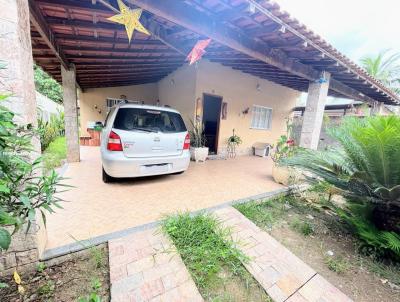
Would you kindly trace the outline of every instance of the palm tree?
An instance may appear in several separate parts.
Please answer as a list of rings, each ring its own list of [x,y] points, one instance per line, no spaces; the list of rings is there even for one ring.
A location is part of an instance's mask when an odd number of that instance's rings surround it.
[[[400,53],[390,53],[390,50],[385,50],[380,52],[377,56],[366,56],[361,59],[361,65],[369,74],[382,82],[396,93],[400,95]]]

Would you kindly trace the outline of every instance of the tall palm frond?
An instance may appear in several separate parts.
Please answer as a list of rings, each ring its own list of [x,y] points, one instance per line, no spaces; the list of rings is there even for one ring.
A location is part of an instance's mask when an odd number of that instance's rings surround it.
[[[390,50],[385,50],[380,52],[377,56],[367,56],[361,59],[361,64],[366,71],[372,76],[379,80],[393,90],[398,94],[400,91],[400,53],[396,53],[390,54]]]

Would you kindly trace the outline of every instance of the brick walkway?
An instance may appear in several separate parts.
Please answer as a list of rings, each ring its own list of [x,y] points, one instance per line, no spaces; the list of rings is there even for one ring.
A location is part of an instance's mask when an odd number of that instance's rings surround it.
[[[196,287],[179,255],[173,251],[172,243],[163,235],[158,233],[156,229],[149,229],[120,239],[109,241],[109,252],[111,291],[111,302],[142,302],[146,301],[157,302],[161,301],[188,302],[204,301],[203,300]]]
[[[233,239],[238,241],[239,246],[251,259],[250,263],[245,265],[248,270],[263,287],[271,298],[276,302],[348,302],[352,301],[340,291],[298,258],[277,241],[265,232],[260,229],[238,211],[231,207],[227,207],[214,212],[223,222],[225,226],[232,228],[233,235]]]

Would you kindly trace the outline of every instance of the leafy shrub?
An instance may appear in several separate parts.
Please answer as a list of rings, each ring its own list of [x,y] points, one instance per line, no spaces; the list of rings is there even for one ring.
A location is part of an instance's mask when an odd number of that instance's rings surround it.
[[[40,136],[41,148],[43,152],[50,144],[52,142],[59,136],[63,136],[65,132],[64,119],[64,113],[60,112],[58,116],[52,114],[49,121],[44,120],[41,116],[38,120],[38,131]]]
[[[33,160],[30,156],[32,149],[31,143],[33,135],[33,130],[20,127],[13,122],[14,114],[7,108],[0,105],[0,250],[7,250],[11,242],[11,228],[15,233],[26,221],[28,229],[35,218],[36,211],[40,212],[45,223],[45,211],[52,213],[54,206],[59,207],[58,203],[60,200],[55,194],[61,178],[53,171],[48,176],[40,176],[41,164],[41,158]],[[0,96],[0,101],[6,100],[7,96]]]
[[[34,79],[36,90],[38,91],[49,98],[58,103],[61,103],[63,98],[63,93],[61,85],[44,71],[38,66],[34,64]]]
[[[388,256],[400,257],[400,118],[396,116],[379,116],[362,119],[356,118],[344,119],[342,125],[337,128],[330,129],[330,133],[340,144],[341,148],[333,148],[322,151],[303,149],[297,151],[294,157],[285,159],[283,163],[289,166],[297,166],[312,173],[314,177],[307,179],[312,183],[323,181],[335,187],[347,200],[347,204],[341,207],[332,204],[340,216],[348,222],[352,229],[365,244]]]

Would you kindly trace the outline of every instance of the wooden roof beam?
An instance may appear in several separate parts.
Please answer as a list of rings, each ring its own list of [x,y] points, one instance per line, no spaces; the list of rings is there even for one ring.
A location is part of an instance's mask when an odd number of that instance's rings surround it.
[[[201,35],[207,36],[216,41],[237,51],[298,76],[302,77],[311,81],[320,79],[321,72],[299,62],[287,57],[285,53],[277,49],[273,49],[264,43],[253,40],[249,38],[241,31],[235,30],[218,20],[200,12],[186,3],[179,1],[169,2],[171,1],[143,0],[126,0],[131,4],[139,6],[144,9],[173,23],[177,24]],[[333,79],[331,82],[332,86],[331,89],[340,93],[350,95],[356,99],[361,99],[369,102],[369,98],[359,94],[359,92]]]
[[[307,66],[288,58],[282,51],[274,50],[263,43],[248,38],[245,33],[231,28],[218,20],[201,13],[192,7],[180,1],[168,2],[170,1],[142,0],[128,0],[129,3],[137,5],[154,14],[179,25],[187,28],[196,33],[209,37],[218,42],[235,50],[266,63],[308,79],[313,80],[319,79],[320,73]]]
[[[53,33],[42,14],[37,4],[34,0],[29,0],[30,18],[31,22],[38,32],[47,46],[48,46],[59,61],[67,70],[70,64],[62,50],[56,41]]]
[[[332,78],[330,80],[330,85],[329,89],[330,89],[352,99],[361,100],[370,104],[375,102],[375,100],[366,95],[365,95],[354,89]]]
[[[68,9],[89,10],[92,12],[99,13],[108,13],[108,11],[98,4],[95,4],[88,2],[80,0],[35,0],[37,3],[51,7],[57,8],[62,7]]]

